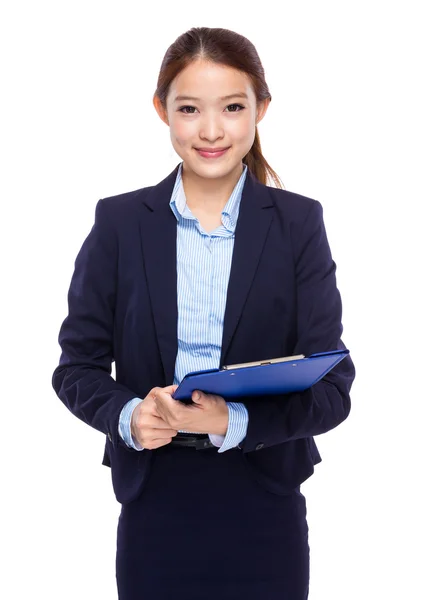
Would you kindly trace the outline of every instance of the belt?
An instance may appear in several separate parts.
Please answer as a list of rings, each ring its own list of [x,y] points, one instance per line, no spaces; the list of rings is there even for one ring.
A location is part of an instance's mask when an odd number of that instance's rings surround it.
[[[212,443],[209,438],[208,434],[182,434],[178,433],[172,440],[169,445],[174,446],[180,446],[193,447],[197,450],[213,448],[217,449]]]

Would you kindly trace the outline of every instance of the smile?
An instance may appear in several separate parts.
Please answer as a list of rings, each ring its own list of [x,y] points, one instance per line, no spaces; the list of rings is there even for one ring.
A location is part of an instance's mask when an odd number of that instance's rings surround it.
[[[226,153],[229,148],[219,151],[217,151],[213,152],[200,150],[196,149],[199,155],[205,158],[217,158],[222,156]]]

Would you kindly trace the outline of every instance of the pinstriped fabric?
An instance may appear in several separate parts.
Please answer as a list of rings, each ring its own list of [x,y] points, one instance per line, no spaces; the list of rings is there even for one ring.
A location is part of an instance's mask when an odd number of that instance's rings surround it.
[[[192,371],[219,367],[226,296],[234,244],[234,234],[240,202],[240,194],[246,173],[246,166],[222,214],[222,225],[209,234],[203,230],[200,224],[187,205],[181,177],[181,163],[170,205],[178,221],[177,234],[177,277],[178,299],[178,352],[176,361],[174,383],[179,384],[185,374]]]
[[[179,167],[170,202],[170,206],[177,220],[177,285],[178,307],[178,350],[173,383],[178,385],[188,372],[215,368],[219,368],[227,290],[234,244],[235,230],[240,206],[241,196],[248,166],[243,165],[243,171],[227,203],[222,212],[221,225],[210,233],[206,232],[188,207],[183,187],[182,162]],[[237,445],[246,435],[248,416],[246,407],[241,403],[227,402],[229,413],[229,423],[226,436],[209,435],[212,442],[222,452]],[[134,441],[130,433],[130,419],[134,409],[141,399],[135,398],[124,407],[121,413],[119,430],[126,443],[132,447],[141,450],[141,446]]]

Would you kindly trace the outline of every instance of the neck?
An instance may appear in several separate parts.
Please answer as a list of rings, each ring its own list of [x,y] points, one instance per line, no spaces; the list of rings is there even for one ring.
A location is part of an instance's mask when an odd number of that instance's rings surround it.
[[[186,168],[185,163],[182,164],[182,176],[183,186],[188,206],[192,210],[198,209],[210,214],[221,213],[242,173],[243,167],[242,163],[231,172],[222,178],[214,179],[206,179],[198,175]]]

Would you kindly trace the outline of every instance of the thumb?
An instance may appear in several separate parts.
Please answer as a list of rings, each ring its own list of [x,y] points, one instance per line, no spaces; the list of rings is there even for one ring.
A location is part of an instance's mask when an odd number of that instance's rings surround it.
[[[207,396],[198,390],[195,390],[192,395],[192,400],[195,402],[200,404],[204,402]]]

